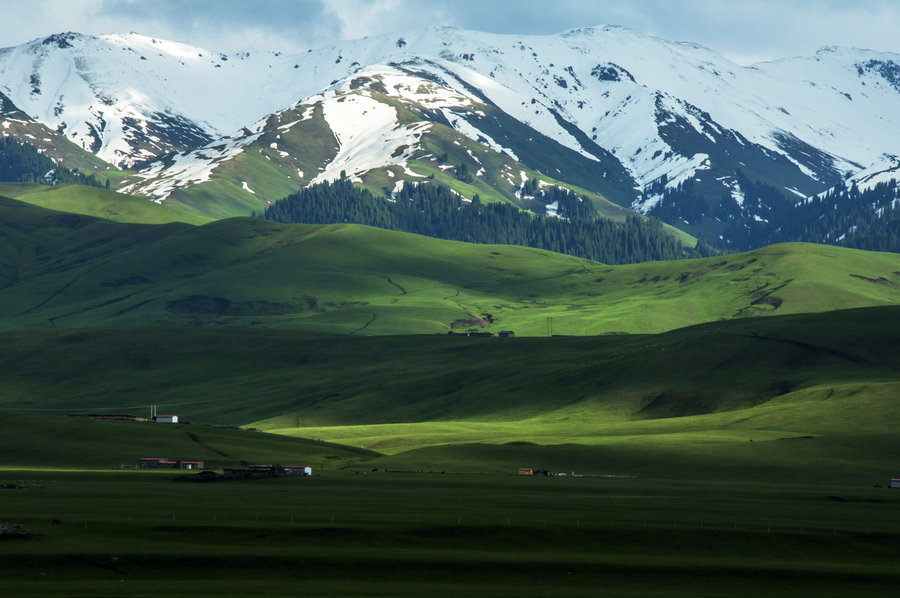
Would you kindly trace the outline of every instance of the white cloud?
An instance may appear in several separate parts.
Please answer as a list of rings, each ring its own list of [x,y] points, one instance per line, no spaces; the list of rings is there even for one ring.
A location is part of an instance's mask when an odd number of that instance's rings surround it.
[[[551,34],[572,28],[615,23],[667,39],[701,43],[741,63],[811,53],[826,45],[855,46],[900,53],[900,1],[890,0],[730,0],[630,0],[456,0],[450,4],[418,0],[190,0],[3,0],[0,47],[15,45],[54,33],[71,30],[89,34],[133,31],[226,52],[267,49],[295,52],[340,40],[420,29],[433,25],[447,25],[498,33]]]
[[[341,23],[341,39],[354,39],[409,30],[421,29],[430,25],[456,25],[456,18],[440,4],[419,2],[412,0],[332,0],[324,4],[326,13],[331,14]]]

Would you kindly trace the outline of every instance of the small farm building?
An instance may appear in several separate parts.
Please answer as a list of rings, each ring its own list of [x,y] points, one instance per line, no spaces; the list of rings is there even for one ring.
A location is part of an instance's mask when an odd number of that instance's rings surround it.
[[[151,458],[141,458],[139,464],[140,469],[202,469],[206,466],[204,461],[181,461],[183,460],[172,461],[165,458],[153,457]]]
[[[506,330],[498,332],[498,337],[505,338],[510,338],[515,336],[515,335],[514,331]]]
[[[156,415],[154,418],[155,421],[159,423],[178,423],[178,415]]]
[[[894,478],[890,480],[890,488],[900,488],[900,478]]]
[[[288,465],[290,466],[284,466],[283,468],[288,475],[312,476],[312,470],[310,466]]]
[[[518,475],[543,476],[550,476],[554,474],[549,470],[545,469],[523,468],[518,468]]]

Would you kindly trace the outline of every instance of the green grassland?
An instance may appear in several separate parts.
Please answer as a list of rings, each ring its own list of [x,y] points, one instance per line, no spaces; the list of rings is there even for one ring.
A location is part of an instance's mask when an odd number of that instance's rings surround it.
[[[375,335],[436,333],[480,327],[488,331],[513,330],[518,335],[595,335],[613,332],[656,333],[702,322],[761,315],[818,312],[900,302],[900,256],[816,245],[786,244],[719,258],[611,266],[529,248],[458,243],[355,225],[280,225],[252,219],[230,219],[195,227],[177,223],[156,226],[119,223],[45,210],[10,200],[0,201],[4,250],[0,258],[0,328],[144,325],[214,325],[299,329],[316,332]]]
[[[176,473],[67,471],[0,471],[0,482],[28,484],[34,489],[0,490],[6,518],[23,526],[32,538],[0,541],[0,569],[5,591],[15,596],[196,595],[245,596],[293,594],[339,596],[597,596],[841,596],[891,593],[900,573],[897,563],[900,496],[888,490],[812,484],[683,484],[671,481],[372,473],[368,475],[328,474],[307,478],[212,484],[173,483]]]
[[[0,379],[4,392],[0,405],[4,413],[49,414],[144,411],[153,402],[194,422],[249,426],[286,436],[318,439],[377,451],[366,462],[387,469],[508,473],[524,462],[558,470],[696,479],[812,479],[823,476],[846,483],[867,483],[888,476],[898,458],[896,397],[900,384],[900,337],[896,333],[896,306],[712,323],[659,335],[514,339],[435,336],[350,337],[289,331],[195,328],[152,328],[12,331],[0,334]]]
[[[0,540],[0,573],[5,591],[16,596],[235,595],[434,596],[595,596],[851,596],[891,592],[900,579],[900,493],[879,487],[896,474],[900,343],[897,306],[711,323],[664,334],[510,339],[444,336],[361,337],[227,328],[33,330],[0,332],[0,455],[1,522],[21,525],[28,537]],[[194,473],[110,470],[143,456],[202,459],[217,467],[244,461],[313,464],[315,477],[209,484],[175,483]],[[151,401],[194,422],[188,425],[86,421],[63,417],[63,413],[142,411]],[[571,475],[540,478],[513,475],[519,466],[545,467]],[[219,420],[266,428],[277,434],[202,426]],[[302,437],[339,440],[343,446]]]
[[[198,225],[210,222],[210,219],[158,204],[139,198],[98,188],[79,185],[66,185],[50,186],[26,183],[0,183],[0,196],[9,197],[28,204],[52,210],[95,217],[117,222],[144,224],[164,224],[174,222],[181,222]]]
[[[22,414],[5,414],[1,425],[3,456],[1,469],[20,468],[114,469],[123,466],[134,467],[142,457],[163,457],[173,460],[204,461],[207,467],[239,466],[241,462],[295,464],[309,465],[317,469],[324,467],[337,468],[376,457],[375,452],[306,439],[296,439],[237,428],[196,425],[166,425],[149,422],[125,422],[99,421],[76,417],[61,417],[58,411],[48,410]],[[143,405],[131,412],[147,416],[149,411]],[[82,410],[72,414],[86,415]]]
[[[793,243],[720,258],[614,267],[537,250],[455,243],[357,226],[287,226],[249,219],[149,225],[95,218],[103,203],[76,215],[0,198],[0,523],[21,524],[28,537],[0,537],[0,577],[4,594],[20,596],[184,595],[487,596],[759,596],[842,596],[892,592],[900,581],[900,493],[875,486],[897,476],[900,379],[900,261],[899,256]],[[208,484],[175,483],[188,473],[111,470],[145,456],[206,461],[215,468],[246,462],[312,464],[316,477]],[[192,424],[84,421],[65,414],[146,413],[152,403]],[[516,338],[447,336],[452,326],[516,331]],[[523,465],[570,474],[544,478],[512,475]]]

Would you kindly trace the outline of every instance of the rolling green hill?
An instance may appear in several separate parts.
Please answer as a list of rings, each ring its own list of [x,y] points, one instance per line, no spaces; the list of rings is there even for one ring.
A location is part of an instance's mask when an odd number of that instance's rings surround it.
[[[0,334],[0,379],[4,392],[0,406],[4,413],[49,414],[144,411],[151,402],[194,422],[246,425],[287,436],[314,438],[377,450],[383,457],[360,456],[358,461],[395,469],[450,469],[458,471],[510,471],[518,461],[555,469],[637,475],[732,476],[799,475],[806,469],[849,480],[889,471],[898,457],[896,396],[900,385],[900,337],[896,333],[897,306],[712,323],[659,335],[515,339],[433,336],[350,337],[286,331],[195,328],[157,328],[11,331]]]
[[[63,185],[51,186],[23,183],[0,183],[0,196],[12,198],[33,205],[53,210],[95,217],[118,222],[146,224],[161,224],[173,222],[183,222],[191,224],[204,224],[212,220],[170,207],[157,204],[143,199],[106,190],[78,185]]]
[[[370,451],[305,439],[297,439],[252,431],[208,426],[159,424],[150,422],[116,422],[31,414],[5,414],[0,423],[4,453],[1,469],[22,468],[117,468],[122,465],[133,467],[144,457],[163,457],[173,460],[201,460],[208,467],[238,466],[242,461],[258,463],[303,464],[318,468],[324,465],[332,468],[372,458],[378,455]],[[147,416],[146,410],[132,412]]]
[[[416,334],[483,329],[489,331],[512,330],[518,335],[594,335],[612,332],[655,333],[703,322],[757,315],[801,313],[900,303],[900,255],[866,252],[817,245],[787,244],[720,258],[611,266],[528,248],[457,243],[354,225],[279,225],[252,219],[219,220],[200,227],[175,222],[161,225],[128,224],[41,209],[16,201],[3,199],[0,203],[0,328],[154,325],[216,325],[296,329],[343,334]]]
[[[151,403],[166,405],[194,422],[258,427],[285,436],[313,437],[378,451],[347,460],[396,469],[449,467],[469,471],[507,471],[518,462],[539,462],[553,468],[663,475],[676,470],[688,475],[731,475],[799,475],[805,466],[851,478],[888,469],[896,457],[894,396],[900,384],[896,327],[900,277],[900,256],[793,243],[720,258],[610,266],[527,248],[456,243],[354,225],[280,225],[253,219],[232,219],[196,226],[184,223],[136,224],[44,209],[21,201],[0,198],[0,407],[6,413],[55,414],[144,409]],[[446,331],[515,330],[518,339],[447,336]],[[31,424],[57,438],[69,435],[35,419]]]

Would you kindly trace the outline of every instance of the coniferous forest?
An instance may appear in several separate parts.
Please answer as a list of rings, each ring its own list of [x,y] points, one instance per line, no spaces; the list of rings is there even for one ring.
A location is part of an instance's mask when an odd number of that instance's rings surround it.
[[[101,184],[93,174],[85,175],[77,171],[66,168],[62,166],[49,157],[41,153],[32,145],[9,136],[0,138],[0,182],[23,182],[53,185],[58,184],[70,183],[101,187]]]
[[[717,206],[711,207],[695,189],[691,180],[665,190],[661,201],[650,211],[651,215],[676,225],[681,222],[697,226],[710,217],[724,224],[722,237],[729,240],[722,248],[731,251],[745,251],[776,243],[796,241],[829,244],[865,250],[900,252],[900,187],[895,180],[879,183],[871,188],[860,190],[856,185],[836,187],[818,196],[805,200],[795,197],[787,197],[781,189],[740,175],[737,181],[744,198],[741,206],[726,195]]]
[[[489,244],[511,244],[549,250],[611,264],[620,264],[708,255],[711,250],[702,244],[686,249],[663,229],[660,221],[633,216],[623,223],[597,217],[590,200],[564,189],[554,187],[540,191],[548,205],[556,204],[558,217],[534,214],[508,204],[482,203],[477,195],[471,202],[464,201],[446,186],[431,184],[407,185],[390,200],[377,197],[367,190],[355,186],[346,179],[330,183],[321,183],[301,190],[267,207],[260,217],[277,222],[317,224],[356,223],[451,240]]]

